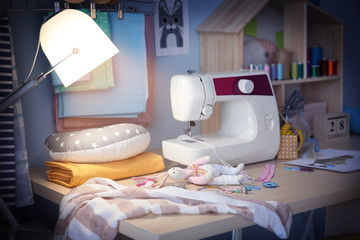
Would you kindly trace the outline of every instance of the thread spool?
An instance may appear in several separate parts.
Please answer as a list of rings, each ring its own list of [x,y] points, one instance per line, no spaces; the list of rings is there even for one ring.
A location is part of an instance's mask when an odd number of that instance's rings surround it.
[[[271,80],[276,80],[277,72],[276,66],[273,62],[273,64],[271,64],[270,71],[271,76]]]
[[[277,80],[283,80],[284,78],[284,68],[282,63],[278,63],[276,66],[277,78]]]
[[[320,62],[320,76],[327,76],[328,74],[328,60],[325,58],[323,58]]]
[[[318,77],[319,75],[319,65],[312,65],[312,77]]]
[[[332,61],[333,61],[333,71],[334,75],[337,75],[337,62],[334,58]]]
[[[328,62],[328,75],[331,76],[336,75],[337,73],[337,63],[335,59],[329,59]]]
[[[270,77],[270,65],[268,64],[264,64],[264,71],[267,72],[267,73]]]
[[[304,64],[301,62],[299,62],[298,65],[298,79],[302,79],[304,74]]]
[[[293,55],[294,54],[284,49],[280,49],[276,51],[274,55],[274,62],[277,63],[281,63],[283,67],[283,79],[290,79],[290,68],[292,61]]]
[[[294,80],[298,78],[298,66],[296,62],[293,62],[291,66],[291,78]]]
[[[322,52],[323,54],[322,47],[316,46],[312,46],[314,47],[310,47],[310,60],[312,65],[319,65],[321,60],[322,60],[323,57]]]
[[[310,78],[312,75],[312,69],[311,62],[309,61],[307,61],[307,78]]]

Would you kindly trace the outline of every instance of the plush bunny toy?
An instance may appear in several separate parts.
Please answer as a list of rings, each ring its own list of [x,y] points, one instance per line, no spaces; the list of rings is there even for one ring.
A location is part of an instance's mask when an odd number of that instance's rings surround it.
[[[227,166],[222,164],[210,164],[210,156],[204,156],[194,161],[191,165],[184,169],[184,168],[175,167],[170,169],[167,176],[174,180],[187,180],[192,183],[198,185],[237,185],[241,184],[244,177],[241,173],[241,171],[244,167],[243,162],[236,167]],[[164,185],[162,183],[160,186]]]

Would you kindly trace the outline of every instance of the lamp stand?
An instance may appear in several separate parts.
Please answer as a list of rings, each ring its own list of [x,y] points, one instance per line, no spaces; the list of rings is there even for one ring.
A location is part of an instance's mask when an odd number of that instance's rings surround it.
[[[1,100],[0,105],[0,113],[4,112],[7,108],[13,104],[19,99],[23,97],[24,95],[35,87],[36,87],[38,83],[39,83],[46,78],[47,74],[45,74],[41,73],[36,79],[33,79],[29,81],[27,81],[23,83],[14,91],[9,94],[3,99]]]
[[[79,49],[78,48],[74,48],[70,54],[66,56],[66,57],[56,64],[45,73],[41,73],[39,76],[34,79],[30,79],[29,81],[25,81],[15,90],[9,94],[3,99],[1,100],[0,105],[0,113],[4,112],[7,108],[13,104],[19,99],[25,95],[28,92],[34,88],[42,81],[46,78],[48,74],[55,70],[55,67],[74,54],[78,54],[79,53]]]

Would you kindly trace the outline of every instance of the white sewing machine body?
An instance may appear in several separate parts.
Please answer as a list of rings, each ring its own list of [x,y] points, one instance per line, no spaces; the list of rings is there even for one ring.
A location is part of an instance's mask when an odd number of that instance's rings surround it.
[[[192,161],[209,154],[212,160],[220,162],[219,157],[224,161],[233,166],[243,163],[247,164],[272,159],[276,156],[279,147],[280,137],[278,110],[274,93],[268,75],[263,71],[240,70],[242,71],[202,74],[174,75],[171,80],[171,105],[174,118],[180,121],[195,121],[208,119],[212,113],[215,102],[221,101],[221,128],[217,133],[194,136],[200,142],[180,138],[162,141],[163,157],[189,166]]]

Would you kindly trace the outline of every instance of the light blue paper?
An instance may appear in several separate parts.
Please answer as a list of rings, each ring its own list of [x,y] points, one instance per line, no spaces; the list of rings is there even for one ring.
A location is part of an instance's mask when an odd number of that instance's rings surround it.
[[[59,94],[59,117],[85,117],[95,116],[93,117],[117,116],[125,114],[138,114],[146,111],[146,105],[148,94],[145,37],[145,24],[144,15],[140,14],[126,14],[123,20],[119,20],[116,13],[109,13],[109,16],[111,28],[112,40],[119,49],[119,53],[113,57],[113,67],[115,87],[110,89],[85,92],[68,92]]]

